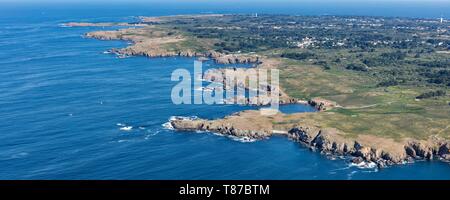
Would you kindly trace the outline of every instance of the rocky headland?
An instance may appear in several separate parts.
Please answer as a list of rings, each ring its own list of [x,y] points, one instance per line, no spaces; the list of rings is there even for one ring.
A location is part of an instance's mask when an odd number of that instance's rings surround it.
[[[152,26],[147,26],[146,29],[123,29],[115,31],[99,31],[87,33],[85,37],[103,40],[120,40],[131,41],[133,45],[120,49],[111,49],[110,51],[119,55],[132,56],[161,57],[183,56],[186,57],[207,57],[213,59],[216,63],[223,64],[233,64],[240,63],[249,64],[253,63],[256,64],[261,63],[260,56],[253,54],[224,54],[211,50],[199,51],[188,47],[184,48],[171,49],[168,46],[183,42],[189,39],[182,35],[169,33],[157,29]]]
[[[351,138],[345,137],[345,134],[336,129],[321,127],[310,120],[310,116],[316,113],[302,113],[290,115],[279,113],[273,116],[262,116],[259,111],[244,111],[229,116],[222,119],[214,120],[175,118],[169,121],[173,128],[180,131],[207,131],[237,137],[255,139],[259,140],[268,138],[275,135],[282,135],[294,141],[298,142],[315,151],[332,156],[348,156],[352,157],[351,161],[357,164],[364,162],[371,162],[376,164],[381,168],[391,165],[408,163],[417,160],[426,160],[439,159],[445,161],[450,161],[450,142],[439,138],[432,138],[425,140],[404,139],[400,141],[368,135],[360,135],[356,138]]]
[[[439,159],[445,161],[450,161],[450,143],[446,137],[440,137],[440,133],[448,129],[438,130],[438,134],[421,139],[404,136],[398,138],[386,137],[375,134],[364,134],[364,131],[350,134],[341,130],[351,126],[352,122],[339,121],[338,123],[347,123],[345,128],[334,128],[336,124],[322,123],[327,119],[354,119],[358,118],[358,112],[353,113],[352,109],[365,108],[372,108],[367,106],[347,107],[346,113],[330,112],[328,111],[345,108],[336,102],[325,98],[315,97],[301,99],[290,97],[282,87],[276,88],[271,88],[266,85],[256,86],[268,92],[279,90],[279,104],[287,104],[298,103],[312,105],[320,112],[310,113],[285,114],[279,113],[269,116],[261,115],[259,111],[244,111],[216,120],[194,119],[176,117],[169,122],[174,129],[188,131],[207,131],[241,138],[260,139],[268,138],[274,135],[282,135],[292,140],[302,144],[314,151],[333,156],[351,156],[354,163],[371,162],[380,167],[411,162],[415,160],[426,160]],[[140,26],[112,31],[98,31],[87,33],[85,37],[103,40],[123,40],[132,42],[130,46],[123,48],[112,49],[108,51],[116,54],[120,57],[131,56],[162,57],[180,56],[193,57],[202,57],[214,60],[216,63],[225,64],[247,63],[261,69],[282,69],[284,64],[279,58],[274,58],[271,54],[243,53],[223,53],[213,50],[212,46],[215,41],[195,38],[176,29],[168,29],[157,25],[180,19],[187,20],[209,17],[221,17],[221,15],[203,16],[184,16],[150,17],[141,17],[141,22],[137,24],[121,23],[69,23],[64,26]],[[206,72],[203,79],[215,82],[222,83],[225,89],[230,84],[228,80],[222,78],[225,73],[233,73],[246,76],[250,75],[245,68],[221,68]],[[242,101],[250,105],[269,105],[272,98],[258,96],[258,101],[243,97]],[[394,114],[386,127],[391,127],[398,124],[397,118]],[[292,73],[297,73],[297,67],[283,68]],[[303,73],[309,71],[322,74],[314,68],[303,69]],[[250,89],[246,82],[235,83],[246,89]],[[322,80],[314,80],[312,84],[320,88]],[[338,87],[333,92],[342,90],[345,94],[354,92],[351,90],[345,90]],[[332,87],[334,83],[330,84],[326,83],[324,88]]]

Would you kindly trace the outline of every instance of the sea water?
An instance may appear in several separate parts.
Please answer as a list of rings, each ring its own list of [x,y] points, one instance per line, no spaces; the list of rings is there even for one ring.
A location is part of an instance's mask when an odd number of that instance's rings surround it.
[[[177,68],[193,69],[194,58],[154,58],[134,57],[119,59],[114,55],[102,53],[111,48],[124,47],[128,43],[121,41],[101,41],[82,37],[85,32],[118,28],[84,27],[69,28],[58,26],[62,23],[72,21],[133,21],[135,15],[156,15],[221,12],[213,7],[185,9],[149,6],[144,8],[110,7],[69,7],[22,6],[15,7],[2,7],[0,19],[0,179],[450,179],[450,165],[440,162],[421,162],[382,169],[351,165],[347,158],[327,158],[283,137],[275,137],[259,141],[240,140],[211,133],[187,132],[177,132],[164,125],[173,116],[192,116],[209,119],[220,118],[239,111],[258,108],[248,106],[226,105],[173,105],[170,98],[171,88],[177,83],[170,80],[171,72]],[[315,111],[309,106],[290,105],[280,109],[286,113]],[[208,63],[203,69],[216,67],[213,63]]]

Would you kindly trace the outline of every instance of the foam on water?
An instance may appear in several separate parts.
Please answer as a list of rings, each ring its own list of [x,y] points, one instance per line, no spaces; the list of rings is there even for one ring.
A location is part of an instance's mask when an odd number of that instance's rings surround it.
[[[121,127],[120,130],[123,131],[130,131],[134,128],[131,126],[124,126],[126,127]]]
[[[170,82],[170,75],[173,70],[181,68],[191,70],[195,58],[154,58],[135,57],[125,60],[101,53],[110,49],[127,47],[127,43],[122,41],[103,41],[81,38],[86,32],[104,30],[94,27],[60,28],[57,24],[72,21],[105,22],[112,21],[123,21],[123,16],[136,15],[165,15],[184,14],[176,11],[161,13],[161,6],[147,7],[137,12],[136,8],[126,7],[106,13],[93,9],[68,12],[59,8],[42,16],[40,12],[12,8],[0,22],[5,37],[0,37],[1,66],[0,71],[0,107],[1,111],[0,120],[0,179],[197,179],[376,179],[391,178],[450,179],[449,164],[437,162],[419,162],[398,167],[390,167],[371,174],[371,169],[361,169],[355,166],[349,167],[347,161],[337,159],[333,161],[318,153],[311,152],[286,138],[276,137],[256,142],[252,139],[220,135],[216,137],[211,134],[158,134],[163,133],[175,133],[168,120],[183,119],[197,119],[197,117],[174,117],[194,115],[204,119],[218,119],[243,110],[256,109],[255,107],[231,105],[173,105],[169,93],[176,82]],[[279,106],[283,109],[294,112],[311,111],[297,106]],[[223,66],[206,62],[203,68]],[[130,132],[118,130],[131,126]],[[76,17],[92,15],[90,19]],[[254,12],[253,4],[247,11]],[[103,4],[100,9],[106,10]]]
[[[248,143],[255,142],[258,140],[248,137],[241,137],[231,136],[227,136],[230,137],[232,140],[244,143]]]
[[[360,169],[373,169],[377,168],[377,164],[373,162],[369,162],[363,161],[364,162],[356,163],[350,163],[349,166],[352,167],[356,167]]]
[[[172,121],[179,120],[195,120],[199,118],[196,116],[184,117],[186,116],[171,116],[168,121],[168,122],[162,124],[162,128],[163,127],[168,130],[174,130],[174,128],[171,123]]]
[[[194,131],[197,133],[212,133],[213,135],[220,136],[225,136],[235,141],[241,142],[244,143],[254,142],[258,140],[248,137],[239,137],[230,135],[226,135],[214,132],[198,130]],[[174,130],[174,128],[171,123],[171,121],[178,120],[195,120],[199,118],[196,116],[185,117],[183,116],[172,116],[169,118],[169,122],[164,123],[162,126],[166,129],[170,130]]]
[[[230,138],[231,140],[243,143],[248,143],[255,142],[258,140],[248,137],[239,137],[230,135],[226,135],[218,133],[212,132],[207,132],[210,133],[216,136],[225,137]]]
[[[167,122],[161,125],[163,126],[163,127],[168,130],[174,130],[174,128],[171,123],[172,122]]]

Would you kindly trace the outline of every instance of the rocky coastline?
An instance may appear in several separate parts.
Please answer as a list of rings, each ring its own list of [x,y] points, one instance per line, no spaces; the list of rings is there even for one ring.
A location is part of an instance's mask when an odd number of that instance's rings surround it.
[[[294,141],[302,144],[311,150],[335,157],[345,156],[353,158],[350,161],[358,165],[363,162],[370,163],[375,163],[377,167],[382,168],[393,165],[409,163],[419,160],[431,160],[436,159],[450,163],[450,142],[442,139],[435,139],[426,141],[410,140],[406,140],[401,143],[397,143],[392,146],[392,141],[383,141],[384,145],[374,145],[370,138],[352,139],[342,137],[337,130],[331,129],[325,129],[310,125],[295,125],[279,130],[275,130],[274,127],[266,126],[242,126],[242,121],[255,121],[254,118],[261,118],[260,122],[263,124],[270,124],[270,120],[263,120],[264,117],[258,117],[259,113],[244,111],[219,120],[190,119],[182,118],[175,118],[169,121],[171,125],[175,130],[182,131],[206,131],[231,136],[259,140],[268,138],[275,135],[282,135]]]
[[[110,50],[111,53],[126,56],[144,56],[152,58],[159,57],[171,57],[175,56],[192,57],[206,57],[211,59],[220,64],[260,64],[261,62],[259,55],[245,54],[224,54],[211,50],[203,52],[200,52],[188,49],[182,50],[168,50],[160,46],[167,44],[178,42],[185,40],[184,36],[162,36],[156,40],[149,39],[145,40],[140,37],[130,36],[127,32],[131,30],[125,29],[124,30],[112,31],[99,31],[87,33],[85,36],[88,38],[92,38],[102,40],[120,40],[131,41],[134,45],[120,49],[115,48]]]
[[[180,117],[172,119],[169,123],[175,130],[184,131],[205,131],[242,138],[261,140],[276,135],[282,135],[296,142],[303,144],[314,151],[333,156],[352,156],[352,162],[358,164],[364,162],[374,163],[380,168],[392,165],[408,163],[417,160],[429,160],[438,159],[444,161],[450,161],[450,141],[440,138],[430,138],[422,140],[405,138],[400,141],[395,141],[391,139],[369,135],[359,135],[355,138],[349,138],[335,129],[323,127],[307,120],[312,113],[301,113],[289,115],[279,114],[269,117],[260,115],[259,111],[244,111],[216,120],[192,119]],[[177,56],[192,57],[203,57],[211,59],[220,64],[233,64],[240,63],[255,64],[260,68],[276,68],[279,64],[276,60],[254,54],[224,54],[212,50],[200,51],[187,48],[174,50],[166,47],[166,45],[182,42],[189,39],[181,35],[169,35],[165,32],[151,31],[153,35],[144,37],[139,35],[147,34],[148,30],[132,29],[123,29],[115,31],[99,31],[87,33],[85,37],[103,40],[120,40],[131,41],[133,45],[119,49],[112,49],[108,52],[116,54],[120,57],[124,56],[169,57]],[[299,103],[311,105],[319,111],[326,111],[341,106],[334,102],[320,98],[314,98],[307,100],[292,98],[279,88],[280,92],[280,104],[286,104]],[[208,74],[204,78],[210,79],[216,73],[224,73],[228,70],[244,70],[243,69],[218,69]],[[252,104],[248,98],[243,101],[250,105],[268,105],[271,99],[266,99],[257,104]],[[105,26],[109,24],[96,25],[92,24],[74,24],[70,26]],[[299,122],[291,123],[285,118],[294,119],[303,119]],[[227,80],[210,80],[217,82],[225,83]],[[153,25],[146,25],[150,29]],[[243,87],[247,87],[244,83]]]
[[[164,57],[172,57],[176,56],[187,57],[201,57],[211,59],[216,63],[221,64],[260,64],[260,58],[257,56],[255,56],[223,54],[214,51],[202,52],[197,52],[188,50],[184,51],[167,51],[159,49],[159,50],[148,51],[142,52],[144,51],[136,51],[135,49],[131,48],[117,49],[115,48],[108,51],[114,53],[118,55],[131,56],[143,56],[151,58]],[[110,39],[102,39],[105,40],[112,40]],[[93,37],[88,35],[87,35],[87,37]]]
[[[222,64],[253,64],[257,67],[262,68],[275,68],[280,64],[276,61],[256,55],[234,54],[223,54],[211,50],[205,53],[192,51],[188,50],[184,51],[169,51],[159,48],[150,48],[140,47],[140,41],[138,41],[134,38],[120,37],[121,34],[107,34],[110,32],[105,32],[95,32],[87,33],[85,37],[103,40],[130,40],[136,44],[122,49],[113,48],[107,52],[116,54],[120,57],[135,56],[143,56],[151,58],[162,57],[172,57],[176,56],[189,57],[195,57],[212,59],[215,63]],[[321,111],[338,106],[336,103],[325,99],[315,98],[308,100],[303,100],[290,97],[279,87],[279,104],[290,104],[297,103],[308,104],[316,108]],[[223,83],[225,88],[227,80],[220,79],[216,79],[213,77],[225,77],[225,73],[233,73],[245,76],[247,72],[245,68],[236,68],[232,69],[224,68],[211,70],[206,72],[204,79],[215,82]],[[270,97],[264,97],[258,96],[253,99],[246,98],[241,101],[248,105],[269,105],[271,101]],[[244,83],[236,83],[236,85],[241,85],[248,90],[248,86]],[[179,36],[176,40],[183,40]],[[260,89],[267,86],[260,85]],[[257,103],[251,103],[253,102],[259,102]]]

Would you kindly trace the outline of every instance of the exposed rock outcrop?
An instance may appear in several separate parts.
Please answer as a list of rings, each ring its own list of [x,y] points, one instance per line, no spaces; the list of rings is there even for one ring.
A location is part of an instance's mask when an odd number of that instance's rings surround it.
[[[408,142],[405,146],[405,151],[409,157],[416,159],[422,159],[431,160],[437,158],[447,161],[450,161],[450,143],[446,141],[442,140],[430,140],[426,141],[412,141]]]
[[[208,131],[218,133],[225,135],[240,137],[245,137],[255,139],[263,139],[271,136],[273,134],[269,131],[265,130],[255,130],[239,129],[235,128],[232,124],[227,123],[223,123],[219,121],[195,120],[177,119],[170,122],[173,127],[177,130],[192,131]]]
[[[331,109],[338,106],[336,102],[331,101],[321,98],[314,98],[310,100],[309,99],[308,103],[313,106],[317,108],[318,110],[323,111]]]
[[[286,115],[280,114],[270,117],[258,115],[253,111],[239,113],[219,120],[212,120],[177,118],[169,122],[176,130],[197,131],[209,131],[226,135],[259,139],[267,138],[275,134],[285,135],[291,139],[306,145],[311,149],[327,154],[349,156],[353,156],[352,161],[358,164],[366,161],[375,163],[380,167],[407,162],[417,159],[434,159],[439,158],[450,162],[450,146],[448,141],[443,139],[421,140],[411,140],[395,141],[381,137],[371,136],[361,134],[354,138],[345,137],[338,131],[334,129],[328,129],[301,120],[303,116],[297,115],[295,119],[299,122],[291,123]],[[197,57],[207,57],[220,64],[255,63],[259,68],[270,69],[276,68],[279,64],[276,60],[264,58],[254,54],[224,54],[210,50],[205,52],[188,48],[166,48],[168,46],[182,42],[186,40],[184,36],[151,29],[151,23],[162,23],[170,18],[165,19],[157,18],[148,18],[144,29],[125,29],[114,31],[101,31],[86,33],[87,37],[105,40],[124,40],[133,42],[131,46],[120,49],[111,49],[110,52],[122,56],[131,56],[135,55],[151,57],[167,57],[174,56]],[[328,110],[339,106],[334,102],[319,98],[313,98],[307,102],[321,111]],[[221,82],[226,87],[231,84],[226,80],[214,77],[214,73],[222,73],[229,72],[241,74],[246,72],[242,69],[220,69],[206,75],[206,79],[216,82]],[[279,88],[271,88],[266,85],[257,85],[267,92],[276,90],[280,91],[280,103],[299,103],[297,99],[291,98]],[[255,101],[244,97],[245,104],[266,105],[271,101],[270,96],[259,101]],[[112,24],[70,23],[66,26],[112,26]],[[239,82],[240,86],[249,89],[245,82]],[[130,24],[121,24],[125,26],[130,26]]]
[[[123,30],[111,31],[99,31],[87,33],[85,37],[103,40],[123,40],[132,41],[134,44],[125,48],[119,49],[111,49],[110,51],[117,54],[129,56],[163,57],[181,56],[186,57],[207,57],[213,59],[216,63],[223,64],[235,64],[239,63],[246,64],[259,64],[260,60],[259,56],[250,54],[224,54],[211,50],[204,52],[200,52],[187,48],[183,50],[172,50],[162,47],[167,44],[172,44],[186,40],[183,36],[178,35],[172,36],[164,35],[160,32],[153,37],[146,37],[138,36],[145,33],[137,29],[121,29]]]
[[[417,159],[425,159],[430,160],[436,158],[446,161],[450,161],[450,144],[444,140],[423,141],[413,140],[408,140],[402,147],[402,143],[397,143],[387,139],[378,138],[378,140],[382,140],[381,145],[375,143],[371,137],[367,138],[361,137],[353,139],[347,138],[340,134],[340,132],[334,129],[323,129],[312,125],[296,126],[289,128],[285,131],[274,131],[274,126],[268,126],[268,119],[262,119],[259,121],[267,126],[255,125],[255,128],[242,126],[242,121],[254,121],[259,117],[250,116],[251,112],[242,112],[220,120],[206,120],[198,119],[192,120],[180,119],[171,121],[172,126],[177,130],[198,130],[214,132],[226,135],[259,139],[267,138],[273,135],[280,134],[287,136],[291,140],[304,144],[311,149],[328,155],[339,156],[349,156],[353,157],[352,161],[356,164],[363,162],[374,163],[381,168],[391,165],[400,164],[411,162]],[[274,118],[283,118],[282,114]]]
[[[202,57],[211,59],[220,64],[234,64],[238,63],[253,64],[261,69],[273,69],[278,67],[281,63],[276,59],[263,58],[255,54],[224,54],[213,50],[209,50],[205,52],[196,51],[185,47],[177,50],[166,47],[168,46],[182,42],[186,40],[185,36],[174,34],[170,36],[167,32],[154,29],[152,25],[148,25],[144,28],[138,29],[124,29],[113,31],[98,31],[87,33],[86,37],[104,40],[123,40],[130,41],[134,44],[120,49],[114,48],[108,51],[117,55],[121,58],[131,56],[162,57],[171,57],[175,56],[192,57]],[[274,97],[270,95],[276,90],[278,94],[279,104],[288,104],[298,102],[298,99],[289,97],[281,88],[270,88],[270,85],[259,84],[258,87],[259,91],[267,91],[266,95],[260,95],[251,98],[239,97],[235,99],[227,99],[226,102],[238,102],[242,104],[255,105],[268,105],[272,103]],[[230,73],[238,76],[245,75],[249,75],[246,69],[236,68],[232,69],[219,69],[206,72],[204,79],[216,82],[223,83],[225,91],[228,86],[232,85],[231,80],[227,80],[219,77],[225,77],[225,74]],[[237,87],[249,88],[245,81],[237,82]],[[317,108],[324,110],[327,105],[321,105],[317,104]],[[311,101],[311,103],[316,103],[316,101]]]

